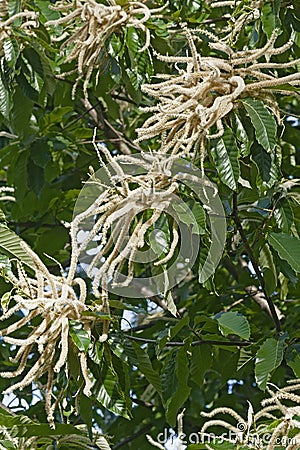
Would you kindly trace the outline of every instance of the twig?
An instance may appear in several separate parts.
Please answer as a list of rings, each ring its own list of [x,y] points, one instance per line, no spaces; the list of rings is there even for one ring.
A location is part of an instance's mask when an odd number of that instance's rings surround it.
[[[112,450],[116,450],[124,446],[130,442],[131,442],[152,428],[152,423],[150,423],[148,424],[136,432],[127,437],[123,439],[118,443],[112,447]]]
[[[253,267],[269,307],[271,316],[274,322],[277,333],[281,332],[281,325],[273,302],[268,295],[266,291],[264,278],[261,273],[251,247],[250,246],[238,215],[237,202],[237,195],[235,192],[233,195],[233,208],[232,215],[235,222],[245,248]]]
[[[238,346],[242,347],[252,345],[253,343],[254,342],[246,341],[230,341],[208,340],[204,340],[200,340],[192,341],[191,345],[194,346],[203,345],[207,345],[230,346]],[[139,338],[139,337],[128,335],[127,338],[133,340],[145,343],[157,344],[158,341],[154,339]],[[170,341],[165,344],[165,346],[171,347],[184,346],[186,342],[180,341]]]

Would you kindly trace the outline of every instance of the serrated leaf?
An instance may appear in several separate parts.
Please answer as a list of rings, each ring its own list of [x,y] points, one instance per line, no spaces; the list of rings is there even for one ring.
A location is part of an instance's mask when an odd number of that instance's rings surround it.
[[[193,202],[193,203],[189,205],[193,215],[194,215],[196,221],[198,226],[196,228],[193,223],[192,229],[192,233],[202,235],[206,233],[206,214],[204,208],[197,202]]]
[[[146,309],[143,308],[139,306],[132,305],[128,303],[118,300],[111,299],[110,302],[110,307],[123,310],[127,310],[135,312],[137,314],[145,314],[147,313]]]
[[[241,155],[244,156],[248,156],[251,147],[249,139],[245,129],[242,122],[239,117],[235,114],[234,116],[236,125],[236,136],[241,148]]]
[[[269,111],[264,105],[263,101],[250,98],[242,99],[242,102],[251,121],[254,127],[257,140],[266,151],[270,152],[274,150],[276,142],[277,127],[275,119]]]
[[[38,102],[39,93],[38,92],[29,82],[23,72],[20,72],[20,73],[16,78],[18,85],[23,93],[25,97],[26,97],[34,102]]]
[[[146,350],[142,349],[137,343],[133,342],[132,341],[132,345],[135,351],[138,363],[138,367],[141,372],[142,373],[143,373],[148,382],[153,385],[153,386],[157,391],[160,395],[161,393],[161,382],[159,374],[154,370],[150,359]]]
[[[211,154],[217,169],[219,176],[223,183],[233,190],[236,190],[239,177],[240,177],[240,170],[238,158],[239,152],[236,142],[235,138],[231,130],[228,127],[225,131],[222,137],[218,140],[216,144],[211,147]]]
[[[262,390],[266,390],[266,385],[270,375],[281,363],[283,358],[283,354],[284,344],[285,337],[280,337],[279,339],[269,338],[261,345],[256,354],[255,369],[255,376],[258,387]]]
[[[40,194],[45,182],[44,174],[44,170],[42,167],[38,166],[29,158],[27,167],[28,175],[28,187],[33,190],[33,191],[39,199]]]
[[[188,345],[187,343],[177,351],[176,359],[175,372],[177,380],[177,388],[171,397],[167,400],[166,405],[166,418],[169,424],[173,427],[175,426],[178,412],[179,408],[182,406],[189,396],[191,389],[188,385],[189,371]]]
[[[289,346],[286,351],[285,354],[285,359],[287,364],[291,367],[294,372],[296,377],[299,378],[300,376],[300,345],[298,344],[294,344],[293,346]]]
[[[27,254],[22,248],[20,244],[22,240],[18,235],[4,225],[0,223],[0,251],[5,253],[12,257],[19,259],[24,264],[33,270],[36,269],[31,259]]]
[[[215,271],[216,266],[215,266],[211,253],[211,249],[205,246],[206,245],[201,245],[200,251],[199,254],[199,266],[198,270],[199,278],[199,283],[204,283],[209,280],[208,279]]]
[[[9,98],[9,93],[6,89],[2,81],[1,76],[0,79],[0,112],[7,120],[9,116],[10,105]]]
[[[242,347],[240,350],[240,354],[237,366],[237,370],[239,370],[243,368],[246,364],[253,360],[252,351],[248,348]]]
[[[286,260],[295,271],[299,273],[300,271],[300,239],[291,235],[283,233],[278,233],[270,232],[268,235],[268,242],[276,251],[281,259]]]
[[[12,37],[7,39],[6,39],[3,44],[4,55],[6,60],[9,67],[14,67],[18,58],[19,54],[19,49],[18,42]]]
[[[268,295],[271,295],[274,291],[277,285],[277,275],[276,268],[274,262],[272,253],[267,243],[261,248],[259,255],[258,261],[261,268],[264,274],[265,282],[265,287]]]
[[[250,326],[248,321],[245,317],[240,314],[236,312],[229,311],[224,313],[220,315],[215,316],[215,318],[218,322],[218,325],[220,330],[224,336],[228,336],[230,334],[235,334],[244,339],[250,339]]]
[[[165,347],[166,343],[171,341],[181,330],[184,327],[189,325],[189,316],[187,315],[181,319],[177,322],[175,326],[168,328],[162,331],[157,339],[158,345],[158,350],[159,352]]]
[[[276,220],[278,226],[284,233],[288,233],[289,232],[294,221],[294,217],[292,209],[288,200],[286,199],[281,199],[278,203],[276,208],[274,212],[274,216]]]
[[[127,29],[126,38],[127,45],[128,47],[134,54],[138,52],[140,47],[139,38],[139,36],[137,32],[134,28],[135,27],[131,27]]]
[[[19,86],[16,86],[13,96],[13,106],[10,115],[12,128],[14,132],[19,136],[23,137],[28,134],[30,130],[29,126],[30,120],[32,114],[33,106],[33,101],[27,98],[24,94]],[[19,106],[22,105],[22,107]]]
[[[117,381],[117,376],[114,370],[113,371],[109,365],[105,371],[105,376],[104,380],[97,380],[93,389],[95,393],[96,397],[100,404],[101,404],[110,411],[127,419],[130,419],[130,414],[128,410],[124,393],[120,392],[119,385],[116,381]]]
[[[255,162],[259,172],[259,176],[257,178],[257,184],[263,187],[268,187],[268,188],[272,187],[277,180],[278,176],[278,169],[276,163],[275,157],[273,154],[267,153],[261,145],[252,145],[252,158],[254,162]]]
[[[180,202],[174,201],[171,206],[176,213],[177,217],[178,218],[176,219],[185,224],[192,229],[194,233],[199,233],[199,228],[194,214],[190,207],[190,205],[180,201]],[[200,214],[200,211],[196,212],[198,214]],[[194,203],[193,205],[193,206],[195,207]]]
[[[197,385],[201,387],[203,383],[205,373],[209,370],[212,364],[213,359],[211,345],[200,345],[192,347],[192,354],[190,372],[191,378]]]
[[[281,22],[279,18],[279,16],[280,0],[273,0],[269,2],[264,2],[261,9],[261,16],[262,28],[268,39],[270,38],[275,28],[281,29]]]
[[[176,317],[177,313],[177,308],[174,301],[171,290],[169,291],[166,296],[165,301],[166,299],[167,307],[168,311],[170,311],[172,315]]]
[[[7,414],[0,413],[0,426],[11,430],[14,428],[16,438],[17,437],[22,437],[27,438],[35,436],[54,436],[81,435],[84,433],[78,429],[74,426],[70,424],[63,424],[57,423],[54,429],[49,424],[43,423],[39,423],[35,422],[26,416],[18,415],[11,416]]]
[[[71,320],[73,321],[70,321],[69,333],[73,341],[79,350],[79,351],[83,352],[87,352],[88,349],[91,341],[90,337],[87,331],[83,329],[83,327],[81,323],[76,321]]]

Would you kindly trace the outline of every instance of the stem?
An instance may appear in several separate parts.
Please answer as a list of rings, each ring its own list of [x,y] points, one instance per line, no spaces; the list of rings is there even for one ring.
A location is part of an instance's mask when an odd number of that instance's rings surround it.
[[[229,346],[238,346],[243,347],[248,346],[253,344],[253,342],[247,341],[230,341],[208,340],[204,340],[200,340],[192,341],[191,345],[193,346],[204,345],[208,345]],[[153,339],[147,339],[128,335],[127,338],[133,340],[145,343],[157,344],[157,340]],[[178,341],[170,341],[165,344],[165,346],[174,347],[180,346],[184,346],[186,342]]]
[[[249,244],[248,240],[239,217],[238,215],[237,202],[237,195],[235,192],[233,195],[233,209],[232,214],[243,243],[249,258],[252,264],[257,277],[264,295],[269,307],[271,315],[275,325],[277,333],[281,332],[281,325],[273,302],[267,294],[265,286],[265,282],[253,253],[252,249]]]

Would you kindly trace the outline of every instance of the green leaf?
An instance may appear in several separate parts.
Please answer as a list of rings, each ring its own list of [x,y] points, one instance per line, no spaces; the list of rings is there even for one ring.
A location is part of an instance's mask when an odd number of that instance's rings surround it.
[[[152,384],[159,394],[161,394],[162,390],[161,386],[161,382],[159,374],[154,370],[150,359],[146,350],[142,349],[137,343],[133,342],[132,341],[132,345],[135,351],[137,358],[138,363],[138,367],[141,372],[145,377],[150,384]]]
[[[14,433],[16,437],[22,437],[27,438],[35,436],[65,436],[73,434],[74,435],[81,435],[84,433],[79,430],[71,424],[64,424],[56,423],[54,430],[49,424],[43,423],[38,423],[33,421],[26,416],[18,415],[11,416],[7,414],[0,413],[0,426],[5,427],[10,430],[14,429]]]
[[[162,390],[162,395],[164,406],[171,397],[176,390],[177,386],[177,381],[175,369],[176,367],[176,360],[175,358],[177,354],[177,349],[169,351],[166,357],[164,366],[162,370],[161,378]]]
[[[240,314],[236,312],[229,311],[216,316],[214,317],[218,322],[219,328],[223,335],[227,336],[230,334],[235,334],[244,339],[250,339],[250,326],[248,321],[245,317]]]
[[[261,249],[259,254],[258,261],[264,275],[265,283],[266,290],[268,295],[271,295],[274,291],[277,285],[277,274],[275,265],[273,260],[273,256],[269,246],[267,242]]]
[[[109,366],[106,369],[105,376],[104,380],[97,379],[93,390],[95,393],[98,402],[110,411],[127,419],[130,419],[130,415],[127,406],[126,400],[123,393],[120,391],[117,376],[114,370]]]
[[[83,329],[83,324],[74,320],[70,321],[69,333],[73,341],[79,350],[79,351],[83,352],[87,352],[88,349],[91,341],[90,337],[87,331]]]
[[[28,134],[30,130],[29,125],[32,113],[33,107],[33,101],[29,99],[24,94],[20,87],[16,85],[15,91],[13,95],[13,106],[11,112],[11,121],[13,132],[22,137]],[[22,105],[22,107],[19,106]]]
[[[40,139],[36,140],[32,143],[30,150],[30,157],[36,166],[38,166],[42,168],[45,168],[49,161],[51,161],[51,157],[49,149],[48,141],[45,137]]]
[[[134,54],[138,52],[140,48],[139,36],[137,32],[134,27],[130,27],[127,29],[126,38],[127,45],[129,48]]]
[[[269,2],[264,2],[261,9],[261,14],[262,28],[268,39],[270,38],[275,28],[276,28],[280,29],[281,25],[280,19],[279,18],[279,14],[280,0],[272,0]]]
[[[251,147],[249,138],[242,122],[238,115],[234,114],[235,123],[236,127],[236,137],[241,149],[241,155],[244,156],[248,156],[250,151],[250,147]]]
[[[133,305],[132,305],[129,303],[123,301],[111,299],[110,302],[110,307],[113,308],[124,310],[132,311],[136,313],[137,314],[145,314],[147,313],[146,309],[143,308],[139,306]],[[98,303],[102,303],[102,300],[101,302]],[[98,301],[94,302],[97,303],[97,302]]]
[[[19,259],[21,262],[33,270],[36,269],[31,259],[27,254],[22,248],[19,244],[23,241],[19,236],[2,224],[0,224],[0,251],[5,253],[12,257]]]
[[[196,202],[191,205],[183,202],[174,202],[170,205],[176,213],[177,219],[181,222],[185,224],[189,227],[191,227],[193,233],[197,234],[201,234],[201,228],[198,226],[197,221],[195,214],[199,216],[200,224],[202,220],[202,215],[201,208],[203,209],[201,205],[199,205],[199,209]],[[191,210],[195,207],[195,211]]]
[[[67,106],[63,106],[65,107],[57,107],[53,109],[50,113],[43,115],[41,119],[40,120],[40,126],[42,130],[55,126],[59,123],[63,121],[64,117],[68,115],[70,116],[73,111],[74,111],[73,107]]]
[[[18,42],[12,37],[10,38],[5,40],[3,44],[4,55],[7,63],[9,67],[14,67],[18,58],[19,54],[19,49]]]
[[[257,184],[262,186],[263,188],[268,187],[268,188],[272,187],[277,180],[278,176],[278,169],[276,163],[275,157],[273,154],[267,153],[261,145],[255,145],[255,143],[252,147],[252,158],[255,163],[257,167],[259,172],[259,176],[257,178]]]
[[[193,223],[192,229],[192,233],[202,235],[206,233],[206,214],[204,208],[196,201],[190,204],[189,205],[189,206],[194,216],[198,226],[197,228]]]
[[[21,72],[17,75],[16,79],[20,88],[24,95],[26,97],[34,102],[38,102],[39,93],[38,92],[29,82],[23,72]]]
[[[7,120],[9,116],[10,104],[9,97],[9,93],[6,89],[2,81],[1,76],[0,79],[0,112]]]
[[[167,306],[168,312],[169,310],[171,314],[176,317],[177,313],[177,308],[173,298],[172,293],[170,290],[166,295],[165,298]]]
[[[236,190],[239,177],[240,177],[240,170],[238,158],[239,152],[235,138],[231,130],[227,128],[224,133],[222,137],[218,140],[216,144],[211,147],[211,154],[217,169],[219,176],[223,183],[233,190]]]
[[[186,344],[177,351],[176,360],[175,370],[177,381],[177,388],[171,397],[167,400],[166,407],[166,418],[169,424],[173,427],[175,426],[178,412],[179,408],[182,406],[189,396],[191,389],[188,385],[189,371],[189,360],[188,356],[189,344]]]
[[[287,363],[292,369],[293,370],[296,377],[299,378],[300,376],[300,346],[299,344],[295,344],[293,345],[288,347],[285,353],[285,359]]]
[[[200,345],[192,347],[192,352],[191,365],[190,370],[191,378],[198,386],[202,387],[204,381],[204,377],[205,373],[209,370],[212,364],[213,359],[212,350],[210,345]]]
[[[247,363],[253,360],[252,352],[251,349],[244,347],[243,346],[240,350],[240,354],[237,366],[237,370],[239,370],[243,368]]]
[[[268,235],[268,241],[269,243],[279,255],[280,258],[287,261],[294,270],[299,273],[300,271],[300,239],[291,235],[283,233],[278,233],[270,232]]]
[[[159,336],[157,340],[158,344],[158,350],[160,351],[165,347],[166,343],[171,341],[184,327],[189,325],[189,321],[190,321],[189,315],[185,315],[184,317],[177,322],[175,326],[172,327],[172,326],[167,329],[163,330],[163,331]]]
[[[281,364],[283,357],[284,341],[286,336],[277,339],[271,338],[268,339],[261,345],[256,354],[255,371],[255,376],[258,387],[262,390],[266,390],[266,385],[271,373]]]
[[[242,102],[251,121],[254,127],[257,140],[266,151],[270,152],[274,150],[276,142],[277,127],[275,119],[272,115],[264,105],[263,101],[250,98],[242,99]]]
[[[28,161],[27,169],[28,173],[28,187],[33,190],[34,193],[39,197],[45,182],[44,174],[44,170],[42,167],[38,166],[29,158]]]

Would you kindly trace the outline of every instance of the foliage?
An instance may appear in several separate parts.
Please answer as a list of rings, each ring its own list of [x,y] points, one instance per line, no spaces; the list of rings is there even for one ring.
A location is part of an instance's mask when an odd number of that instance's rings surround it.
[[[207,419],[226,407],[239,423],[248,411],[248,431],[252,430],[249,415],[253,407],[256,425],[276,438],[287,430],[298,433],[298,409],[299,397],[291,392],[299,384],[285,384],[300,376],[299,315],[300,228],[299,149],[300,16],[292,1],[168,1],[86,0],[76,1],[12,0],[0,5],[0,246],[1,333],[0,348],[2,401],[10,406],[0,410],[1,449],[97,448],[150,449],[155,445],[165,448],[156,437],[172,428],[189,436],[209,427]],[[278,401],[269,415],[262,412],[272,403],[261,403],[266,391]],[[278,386],[281,398],[271,390],[270,381]],[[145,279],[156,280],[144,292]],[[198,445],[188,442],[188,448],[210,448]],[[289,419],[293,427],[283,429]]]

